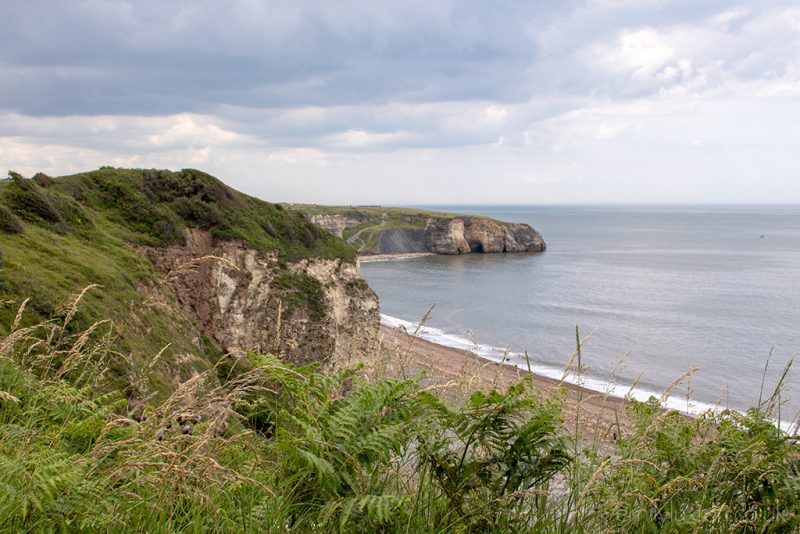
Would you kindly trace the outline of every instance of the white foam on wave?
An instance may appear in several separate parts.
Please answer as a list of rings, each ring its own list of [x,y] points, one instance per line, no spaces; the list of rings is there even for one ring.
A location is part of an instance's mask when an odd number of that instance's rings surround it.
[[[381,314],[381,323],[392,328],[402,328],[408,333],[437,344],[456,349],[470,351],[485,359],[526,370],[530,369],[534,374],[576,385],[617,398],[630,398],[640,401],[647,401],[651,396],[659,399],[664,407],[695,417],[711,411],[720,413],[724,408],[720,405],[674,396],[661,400],[662,393],[644,388],[610,382],[602,378],[568,372],[565,378],[563,367],[542,365],[527,361],[525,355],[497,347],[478,343],[464,336],[446,333],[440,329]],[[796,430],[792,422],[780,421],[780,428],[788,433]]]

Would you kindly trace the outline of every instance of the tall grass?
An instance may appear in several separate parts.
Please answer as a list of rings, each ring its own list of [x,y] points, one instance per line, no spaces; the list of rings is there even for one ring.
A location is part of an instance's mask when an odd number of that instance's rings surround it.
[[[693,419],[662,410],[657,400],[631,404],[632,429],[622,434],[612,455],[586,446],[586,438],[564,431],[560,398],[546,397],[525,376],[506,390],[475,391],[464,403],[450,404],[411,378],[366,381],[353,369],[323,375],[315,366],[294,367],[271,355],[249,354],[249,361],[233,367],[217,366],[184,381],[163,401],[150,393],[148,376],[160,363],[155,355],[145,367],[130,370],[128,383],[121,385],[107,369],[130,361],[111,349],[116,326],[105,320],[77,332],[69,324],[84,294],[80,294],[57,319],[26,327],[14,319],[0,348],[0,531],[296,532],[688,532],[793,532],[800,528],[800,450],[796,441],[772,424],[769,414],[756,408],[745,414],[724,412]],[[24,303],[14,316],[22,317]]]

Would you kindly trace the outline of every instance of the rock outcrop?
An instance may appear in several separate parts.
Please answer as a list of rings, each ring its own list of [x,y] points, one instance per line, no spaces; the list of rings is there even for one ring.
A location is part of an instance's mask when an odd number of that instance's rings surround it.
[[[384,229],[382,223],[354,234],[350,241],[364,233],[370,233],[374,244],[363,246],[358,252],[362,255],[423,253],[427,252],[446,255],[478,253],[498,253],[539,252],[545,250],[546,245],[541,235],[527,224],[508,223],[477,217],[454,217],[452,218],[430,218],[422,221],[423,227],[392,227]],[[326,228],[335,227],[348,228],[348,222],[335,223],[335,215],[326,215]]]
[[[442,254],[492,253],[511,252],[537,252],[545,250],[546,246],[540,234],[528,225],[524,224],[502,223],[488,219],[466,217],[449,219],[431,219],[425,230],[425,251]]]
[[[146,247],[142,249],[171,287],[179,302],[197,321],[199,327],[219,349],[235,354],[245,349],[274,353],[293,363],[300,364],[321,361],[328,367],[336,368],[359,362],[367,362],[375,354],[379,324],[379,307],[376,295],[360,277],[358,263],[339,259],[309,259],[287,264],[279,261],[274,253],[260,252],[235,241],[215,241],[209,231],[186,230],[186,244],[155,248]]]
[[[343,238],[343,232],[346,228],[359,225],[369,220],[368,216],[358,214],[346,215],[334,215],[318,214],[309,216],[309,220],[330,232],[340,238]]]
[[[371,254],[415,253],[428,252],[427,243],[427,234],[424,229],[406,228],[395,228],[386,230],[380,233],[377,244],[371,249]]]

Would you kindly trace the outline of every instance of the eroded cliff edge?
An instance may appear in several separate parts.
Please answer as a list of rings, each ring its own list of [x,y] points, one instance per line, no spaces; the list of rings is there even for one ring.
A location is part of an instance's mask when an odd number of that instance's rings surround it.
[[[196,318],[199,327],[221,351],[236,355],[245,350],[274,353],[295,364],[318,362],[336,368],[366,361],[377,349],[379,308],[377,296],[360,277],[357,262],[340,259],[311,258],[289,263],[282,262],[276,254],[251,248],[241,242],[215,240],[210,232],[198,229],[186,229],[186,243],[162,247],[140,247],[169,284],[178,301],[189,315]]]

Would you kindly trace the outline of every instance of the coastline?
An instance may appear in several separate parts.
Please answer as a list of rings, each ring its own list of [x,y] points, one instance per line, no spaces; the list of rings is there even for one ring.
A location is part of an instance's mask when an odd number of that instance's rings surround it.
[[[391,261],[415,258],[417,257],[434,256],[438,254],[431,252],[415,252],[411,253],[387,254],[381,254],[359,255],[358,259],[360,263],[364,263],[384,261]]]
[[[462,402],[472,393],[479,390],[487,391],[493,388],[503,389],[529,375],[534,386],[544,397],[563,396],[564,429],[574,432],[576,425],[582,434],[612,445],[617,435],[629,428],[632,423],[627,413],[631,401],[535,373],[485,358],[470,351],[439,344],[408,333],[403,328],[380,324],[381,353],[388,373],[395,376],[410,377],[423,371],[424,375],[420,382],[423,387],[439,390],[446,397],[455,402]]]

